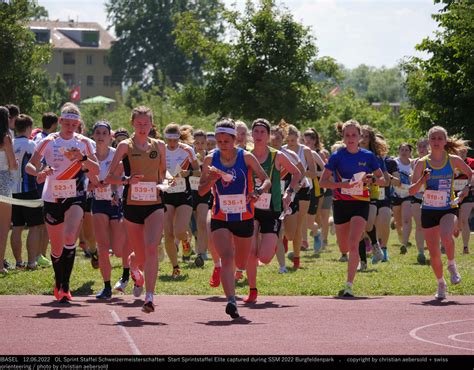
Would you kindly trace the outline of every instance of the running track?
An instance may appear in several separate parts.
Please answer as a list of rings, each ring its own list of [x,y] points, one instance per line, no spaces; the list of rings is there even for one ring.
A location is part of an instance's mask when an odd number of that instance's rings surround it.
[[[474,355],[474,296],[450,296],[442,304],[427,296],[373,297],[342,299],[331,297],[317,297],[261,296],[256,304],[245,306],[239,301],[240,319],[232,320],[224,313],[225,301],[223,297],[195,296],[156,296],[156,312],[148,315],[141,312],[142,301],[129,296],[116,296],[108,302],[100,302],[93,297],[75,297],[71,304],[61,304],[54,302],[51,296],[0,296],[0,327],[2,331],[1,354],[122,355],[144,354],[165,355],[260,355],[282,354],[303,355]]]

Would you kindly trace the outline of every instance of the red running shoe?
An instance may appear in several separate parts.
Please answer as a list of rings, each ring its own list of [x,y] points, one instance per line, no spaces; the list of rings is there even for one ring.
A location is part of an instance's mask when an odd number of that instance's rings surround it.
[[[66,292],[64,292],[62,288],[61,288],[58,293],[58,298],[57,298],[61,303],[65,303],[70,301],[72,300],[72,296],[70,290],[69,290]]]
[[[55,285],[53,293],[55,298],[59,301],[60,300],[59,297],[59,290]]]
[[[258,291],[257,288],[250,288],[250,290],[249,295],[245,298],[243,300],[244,303],[255,303],[257,300],[258,295]]]
[[[209,283],[211,287],[217,288],[220,284],[220,277],[221,267],[214,267],[214,269]]]
[[[295,269],[297,269],[301,268],[300,263],[300,257],[293,257],[293,268]]]

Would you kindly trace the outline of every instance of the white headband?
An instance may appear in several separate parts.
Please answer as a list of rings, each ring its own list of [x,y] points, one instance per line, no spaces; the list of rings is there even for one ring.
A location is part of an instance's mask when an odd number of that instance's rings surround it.
[[[166,133],[165,132],[164,137],[167,139],[174,139],[179,140],[181,136],[180,134]]]
[[[231,135],[236,136],[236,130],[234,128],[224,127],[219,127],[215,129],[215,134],[222,133],[230,134]]]
[[[213,136],[210,135],[208,136],[207,137],[207,141],[214,141],[215,143],[216,139],[215,136],[211,135]]]
[[[73,113],[61,113],[61,118],[65,119],[78,120],[78,122],[81,118],[80,115]]]

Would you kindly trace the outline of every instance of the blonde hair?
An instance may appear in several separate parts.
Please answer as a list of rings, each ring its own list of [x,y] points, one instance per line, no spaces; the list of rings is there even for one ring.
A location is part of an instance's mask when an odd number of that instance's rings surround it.
[[[468,146],[469,141],[458,138],[454,136],[453,137],[449,137],[446,129],[440,126],[433,126],[428,132],[428,139],[432,133],[437,132],[442,132],[446,138],[447,142],[444,148],[449,154],[459,155],[459,152],[463,150],[470,150],[469,144]]]
[[[358,131],[360,135],[361,133],[361,126],[359,122],[354,119],[350,119],[342,124],[341,131],[342,135],[347,127],[356,127]]]
[[[180,141],[181,141],[186,144],[191,145],[194,143],[194,130],[192,126],[187,124],[185,125],[180,126],[179,131],[181,136],[180,137]]]
[[[62,106],[61,110],[61,114],[64,113],[68,113],[75,114],[80,116],[81,114],[81,113],[77,105],[73,103],[69,102],[67,102]]]

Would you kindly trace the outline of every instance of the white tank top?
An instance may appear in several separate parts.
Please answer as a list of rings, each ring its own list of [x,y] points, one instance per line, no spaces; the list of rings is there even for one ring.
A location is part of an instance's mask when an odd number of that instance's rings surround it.
[[[308,166],[304,153],[304,146],[302,145],[298,145],[298,150],[297,154],[301,162],[304,169],[307,170],[308,170]],[[302,183],[302,187],[305,187],[312,188],[312,182],[309,178],[305,176],[303,179]]]
[[[178,164],[183,171],[191,168],[191,163],[197,158],[195,153],[192,147],[188,145],[183,143],[179,143],[179,146],[174,150],[170,151],[166,145],[166,165],[168,170],[172,176],[176,176],[176,170]]]
[[[99,165],[99,181],[104,180],[108,172],[111,163],[115,154],[116,150],[115,148],[109,147],[109,151],[107,156],[104,160],[100,161],[101,160],[98,161]],[[123,186],[119,186],[117,189],[117,193],[121,199],[123,192]]]

